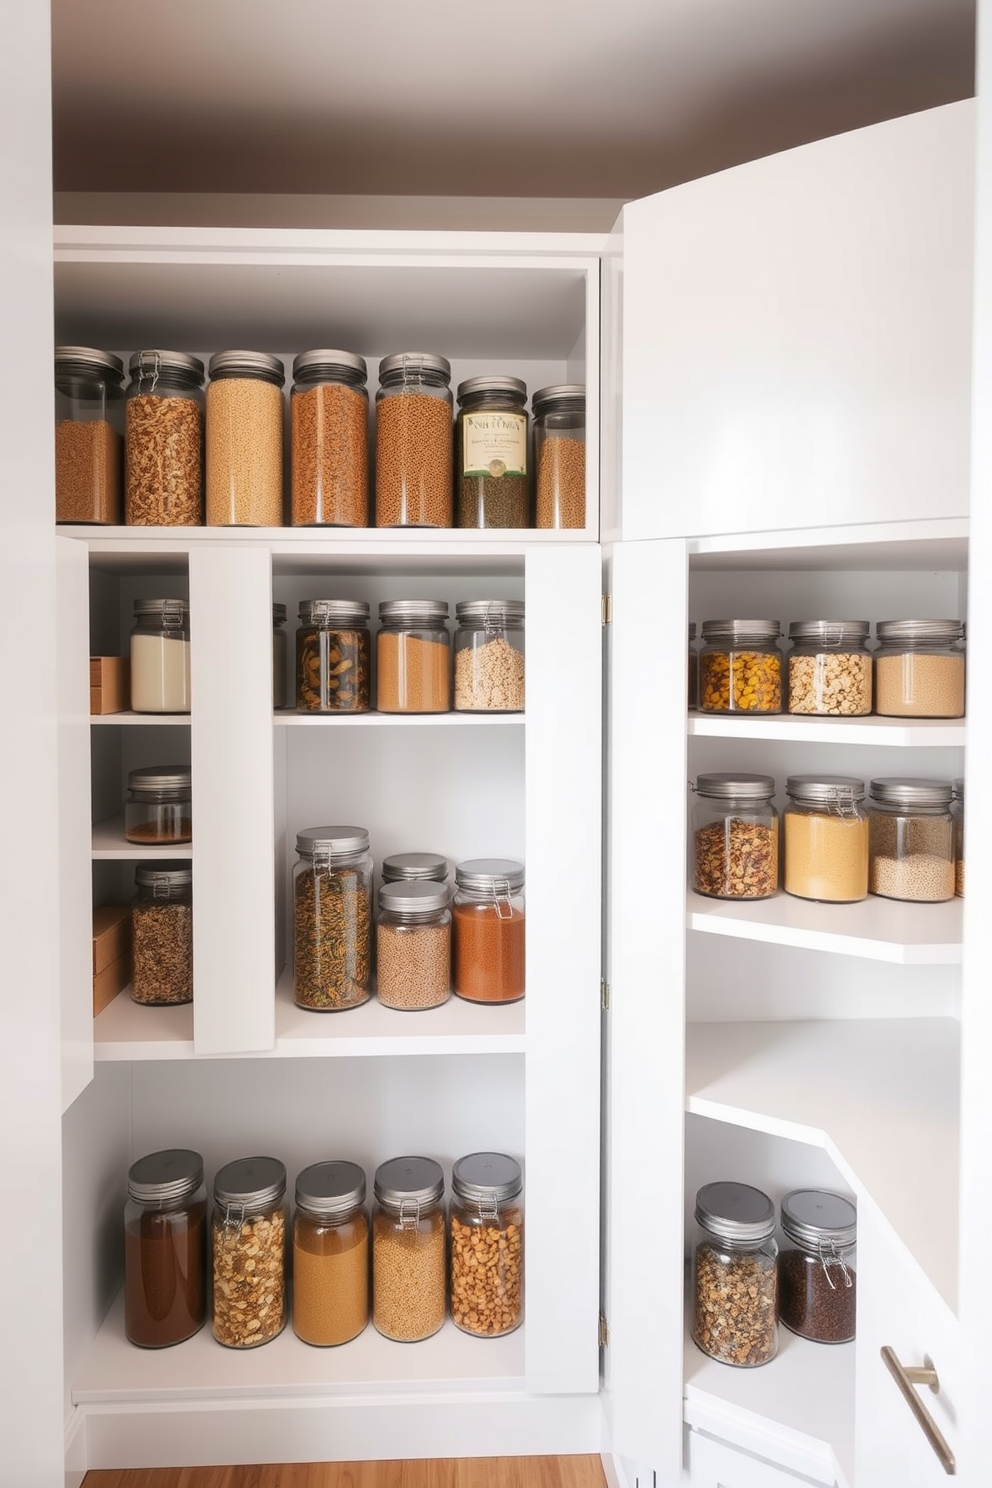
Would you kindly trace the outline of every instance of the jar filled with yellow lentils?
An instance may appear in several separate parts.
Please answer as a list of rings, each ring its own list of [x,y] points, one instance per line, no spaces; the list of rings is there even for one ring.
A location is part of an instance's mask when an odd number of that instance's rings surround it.
[[[774,714],[782,712],[782,659],[778,644],[781,631],[780,622],[773,620],[713,620],[702,623],[702,646],[699,659],[699,710],[710,713],[739,712]]]

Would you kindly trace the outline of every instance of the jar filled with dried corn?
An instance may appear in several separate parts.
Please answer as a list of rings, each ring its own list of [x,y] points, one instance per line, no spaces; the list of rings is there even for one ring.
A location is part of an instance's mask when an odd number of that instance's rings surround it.
[[[774,714],[782,711],[782,660],[778,645],[781,628],[776,620],[713,620],[702,623],[702,647],[699,660],[699,710],[712,713],[739,712]]]

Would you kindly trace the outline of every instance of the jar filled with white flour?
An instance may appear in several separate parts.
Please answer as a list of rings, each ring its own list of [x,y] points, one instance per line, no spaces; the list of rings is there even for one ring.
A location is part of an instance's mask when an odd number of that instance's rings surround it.
[[[131,637],[131,703],[133,711],[141,713],[190,713],[190,663],[189,610],[186,602],[175,599],[141,599],[134,602],[134,627]]]

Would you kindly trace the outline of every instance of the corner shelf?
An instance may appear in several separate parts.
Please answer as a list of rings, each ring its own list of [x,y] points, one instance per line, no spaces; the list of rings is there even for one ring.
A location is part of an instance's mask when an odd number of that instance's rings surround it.
[[[831,905],[811,902],[780,892],[769,899],[745,902],[713,899],[688,891],[686,923],[689,930],[908,965],[950,965],[962,962],[962,899],[936,904],[914,904],[873,896],[854,904]]]
[[[873,715],[857,719],[776,715],[759,717],[736,714],[727,715],[692,713],[687,718],[687,735],[691,737],[758,739],[766,741],[913,747],[964,747],[966,739],[965,720],[891,718]]]
[[[175,844],[140,844],[128,842],[124,835],[124,820],[122,815],[94,824],[92,831],[92,859],[98,860],[139,861],[193,859],[193,843]]]

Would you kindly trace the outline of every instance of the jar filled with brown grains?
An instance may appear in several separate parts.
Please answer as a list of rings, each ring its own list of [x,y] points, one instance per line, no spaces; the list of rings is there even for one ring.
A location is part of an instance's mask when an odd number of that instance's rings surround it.
[[[293,1289],[292,1322],[294,1333],[305,1343],[322,1347],[341,1345],[360,1335],[369,1320],[369,1221],[365,1210],[366,1180],[362,1167],[348,1161],[325,1161],[307,1167],[297,1176],[293,1228]]]
[[[774,895],[778,889],[779,821],[772,799],[776,789],[773,777],[745,772],[724,773],[700,773],[693,788],[697,797],[693,812],[693,888],[700,894],[723,899],[762,899]]]
[[[446,885],[426,880],[384,884],[380,889],[376,932],[377,996],[384,1006],[405,1010],[418,1010],[439,1006],[449,999],[451,987],[451,931],[450,892]]]
[[[862,805],[865,794],[864,781],[853,777],[825,775],[795,775],[787,777],[786,788],[788,803],[783,814],[784,890],[792,895],[821,902],[848,903],[866,899],[868,891],[869,836],[868,816]]]
[[[364,601],[313,599],[301,601],[298,610],[300,624],[296,636],[297,710],[310,712],[368,712],[371,707],[369,605]]]
[[[955,892],[957,896],[964,898],[964,881],[965,877],[964,858],[964,796],[965,784],[963,779],[959,778],[954,781],[954,794],[952,802],[952,814],[954,821],[955,865]]]
[[[580,529],[586,526],[586,464],[585,460],[586,418],[585,385],[564,384],[542,388],[533,394],[535,485],[535,526],[539,529]]]
[[[372,861],[367,830],[358,826],[334,825],[306,829],[297,833],[296,846],[299,859],[293,871],[294,929],[294,988],[296,1005],[310,1010],[335,1011],[356,1007],[367,1001],[371,994],[372,911]]]
[[[206,521],[209,526],[282,526],[283,517],[283,403],[284,369],[279,357],[259,351],[229,350],[213,354],[208,365],[209,384],[206,395]]]
[[[702,648],[700,652],[699,709],[705,713],[739,712],[774,714],[782,711],[782,660],[778,645],[781,628],[777,620],[715,620],[702,623]]]
[[[58,347],[55,352],[55,488],[56,522],[118,524],[122,521],[124,421],[123,364],[117,356],[91,347]]]
[[[250,1348],[267,1343],[282,1331],[287,1319],[286,1258],[287,1205],[285,1200],[286,1170],[282,1162],[266,1155],[232,1161],[218,1171],[214,1180],[212,1228],[213,1268],[213,1333],[218,1342],[230,1348]]]
[[[469,1001],[483,1003],[505,1003],[521,1000],[525,993],[526,954],[525,877],[524,864],[514,859],[482,858],[463,861],[456,866],[453,920],[453,986],[456,994]]]
[[[455,472],[457,492],[457,527],[462,528],[524,528],[529,525],[528,418],[525,409],[527,392],[526,383],[512,376],[479,376],[461,383],[456,391],[459,410],[455,428]]]
[[[282,603],[273,603],[273,703],[275,709],[283,709],[289,706],[287,698],[288,684],[288,642],[286,632],[283,628],[287,619],[287,606]]]
[[[376,527],[415,526],[450,528],[453,524],[453,452],[452,395],[450,389],[451,364],[444,357],[427,353],[396,353],[381,360],[379,368],[380,387],[376,397]]]
[[[692,1257],[692,1338],[702,1351],[720,1362],[738,1367],[759,1367],[774,1358],[778,1348],[777,1307],[777,1247],[775,1239],[775,1208],[768,1196],[756,1188],[736,1182],[714,1182],[699,1189],[696,1196],[695,1216],[697,1228]]]
[[[965,709],[965,656],[963,648],[964,624],[956,620],[895,620],[878,622],[876,629],[878,648],[875,654],[875,712],[882,716],[953,718],[964,716]]]
[[[379,603],[380,629],[377,636],[377,705],[379,711],[391,713],[436,713],[449,711],[451,702],[451,644],[447,627],[448,604],[437,600],[392,600]]]
[[[139,863],[135,872],[136,893],[131,911],[132,957],[132,997],[135,1002],[146,1005],[171,1005],[191,1002],[193,995],[192,930],[192,869],[188,862]]]
[[[454,641],[454,707],[456,711],[481,712],[523,712],[525,699],[524,602],[516,600],[476,600],[457,602],[456,607],[457,628]]]
[[[128,796],[125,806],[125,839],[130,842],[159,845],[190,842],[192,837],[191,796],[191,771],[189,766],[159,765],[130,770],[128,776]]]
[[[788,711],[792,714],[827,716],[863,716],[872,713],[872,658],[866,646],[871,624],[867,621],[791,621],[788,632],[792,647],[788,660]]]
[[[369,524],[368,415],[367,365],[364,357],[347,351],[320,349],[301,353],[294,358],[291,403],[291,521],[294,526],[317,525],[363,527]]]
[[[450,1217],[450,1292],[452,1321],[462,1331],[480,1337],[500,1337],[515,1330],[523,1322],[524,1242],[524,1219],[521,1201],[522,1175],[520,1165],[509,1155],[479,1151],[458,1159],[453,1166]]]
[[[781,1224],[785,1242],[779,1257],[779,1316],[781,1323],[798,1335],[818,1343],[841,1343],[853,1340],[856,1334],[856,1237],[857,1213],[853,1203],[841,1195],[825,1190],[793,1190],[781,1200]]]
[[[911,902],[942,902],[955,896],[954,822],[950,811],[953,789],[951,782],[902,776],[872,779],[869,790],[869,890],[876,895]]]
[[[172,1347],[197,1333],[205,1321],[207,1298],[206,1192],[203,1181],[203,1160],[199,1153],[184,1149],[170,1149],[149,1154],[131,1165],[127,1179],[127,1200],[124,1212],[124,1331],[128,1341],[142,1348]]]
[[[444,1324],[446,1304],[446,1240],[443,1202],[444,1178],[440,1164],[429,1158],[415,1156],[392,1159],[378,1166],[374,1178],[373,1245],[373,1322],[378,1332],[395,1341],[419,1341],[434,1335]]]
[[[429,852],[404,852],[390,855],[382,860],[381,868],[383,884],[397,882],[434,881],[442,884],[447,882],[449,877],[448,859],[443,855]]]
[[[125,480],[125,518],[127,525],[202,525],[204,520],[204,363],[187,353],[164,350],[146,350],[133,353],[128,364],[131,379],[126,396]]]

